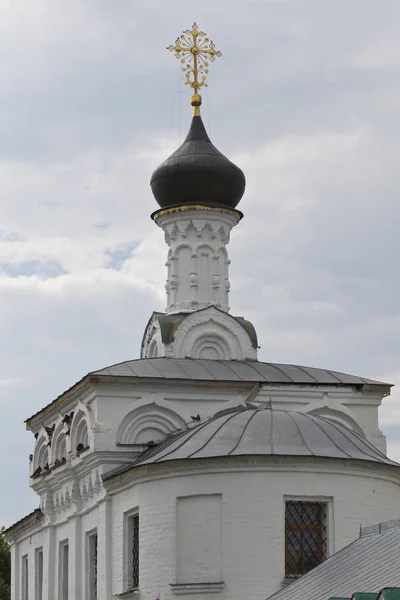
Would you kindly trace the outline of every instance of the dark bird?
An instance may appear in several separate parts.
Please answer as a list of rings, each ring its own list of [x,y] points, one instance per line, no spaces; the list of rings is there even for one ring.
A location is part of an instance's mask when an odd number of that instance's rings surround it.
[[[79,452],[83,451],[84,449],[84,445],[81,443],[79,443],[76,448],[76,451]]]
[[[64,435],[67,436],[71,435],[70,434],[70,429],[66,431]]]
[[[48,447],[51,447],[51,439],[47,444]]]
[[[37,439],[39,435],[39,432],[37,432],[34,434],[34,438]]]
[[[193,421],[197,422],[201,420],[201,418],[199,414],[196,416],[191,416],[192,421]]]
[[[29,457],[29,461],[32,462],[33,460],[33,454],[30,454]]]
[[[36,477],[39,476],[42,470],[41,466],[37,467],[37,468],[32,475],[32,477]]]
[[[73,418],[74,414],[73,410],[70,414],[66,414],[62,420],[62,424],[70,424]]]
[[[45,471],[49,471],[50,468],[48,463],[46,463],[44,467],[44,469]]]

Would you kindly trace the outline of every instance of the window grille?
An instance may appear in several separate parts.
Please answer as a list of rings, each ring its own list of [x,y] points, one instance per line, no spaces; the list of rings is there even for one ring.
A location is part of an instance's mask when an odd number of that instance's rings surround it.
[[[306,573],[316,566],[322,563],[327,558],[327,503],[315,502],[287,501],[285,509],[285,573],[286,577],[297,577]]]
[[[131,517],[132,527],[131,532],[132,536],[131,540],[132,546],[132,588],[139,588],[139,516],[138,514]]]
[[[97,568],[98,546],[98,538],[97,533],[93,533],[88,536],[88,542],[89,546],[88,551],[88,559],[89,561],[88,570],[89,600],[97,600]]]

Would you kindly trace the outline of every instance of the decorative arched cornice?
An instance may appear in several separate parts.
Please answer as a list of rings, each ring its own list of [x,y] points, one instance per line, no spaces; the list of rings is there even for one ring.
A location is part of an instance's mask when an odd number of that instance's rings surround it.
[[[148,323],[142,341],[141,358],[155,358],[151,349],[157,345],[157,357],[185,358],[187,356],[194,358],[204,358],[204,348],[208,347],[213,358],[231,360],[257,360],[257,338],[255,330],[251,323],[239,317],[235,317],[214,306],[210,306],[187,314],[170,314],[154,313]]]
[[[145,444],[159,441],[171,433],[188,428],[185,422],[178,414],[171,410],[161,406],[156,403],[150,403],[134,409],[126,415],[118,429],[116,443],[120,445]]]
[[[246,329],[233,317],[213,307],[200,311],[191,313],[178,325],[174,333],[174,348],[173,355],[177,358],[205,358],[205,348],[212,350],[215,355],[209,358],[229,360],[257,359],[257,355],[251,339]]]
[[[325,402],[321,402],[317,403],[313,403],[305,406],[301,411],[305,413],[326,418],[334,422],[344,425],[365,438],[365,434],[363,430],[357,422],[349,409],[345,405],[340,405],[340,408],[336,407],[333,407]]]

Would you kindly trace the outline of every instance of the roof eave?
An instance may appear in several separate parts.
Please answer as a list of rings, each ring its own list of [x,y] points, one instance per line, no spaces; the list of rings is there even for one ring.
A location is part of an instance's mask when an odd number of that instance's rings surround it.
[[[3,531],[5,536],[8,541],[12,541],[21,531],[25,530],[44,518],[44,514],[42,512],[40,508],[36,508],[36,509]]]

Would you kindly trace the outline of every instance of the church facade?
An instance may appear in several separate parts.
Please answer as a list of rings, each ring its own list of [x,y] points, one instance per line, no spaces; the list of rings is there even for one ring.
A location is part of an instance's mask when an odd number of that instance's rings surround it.
[[[262,600],[295,580],[358,537],[359,527],[397,518],[400,501],[400,466],[387,458],[385,440],[378,425],[378,407],[391,390],[389,384],[323,369],[258,361],[258,341],[254,326],[243,317],[231,315],[228,247],[230,232],[244,216],[237,208],[245,189],[245,174],[212,145],[200,117],[199,79],[193,74],[193,118],[185,143],[152,174],[151,187],[159,208],[151,217],[164,233],[167,249],[166,312],[152,314],[145,328],[139,358],[90,373],[26,422],[35,439],[30,462],[30,484],[40,497],[40,507],[7,530],[12,552],[12,600],[108,600],[113,599],[171,600],[177,596],[226,600]],[[186,36],[192,56],[201,49],[213,58],[218,55],[212,43],[199,41],[202,35],[195,26]],[[184,55],[186,46],[179,37],[172,49],[178,56]]]

